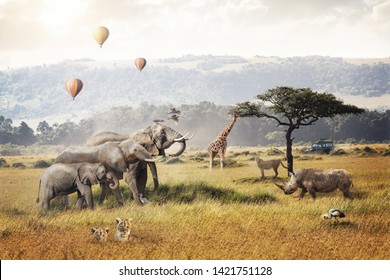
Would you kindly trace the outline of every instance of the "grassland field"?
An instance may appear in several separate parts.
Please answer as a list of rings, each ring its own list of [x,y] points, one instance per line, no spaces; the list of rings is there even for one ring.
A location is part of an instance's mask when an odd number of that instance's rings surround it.
[[[252,157],[257,156],[267,159],[284,157],[284,149],[229,147],[226,156],[227,167],[222,170],[216,165],[211,172],[208,167],[208,158],[205,151],[188,151],[178,158],[163,160],[157,164],[160,183],[160,190],[152,191],[152,180],[148,179],[147,194],[150,203],[144,206],[136,205],[126,184],[121,182],[122,193],[126,201],[125,206],[119,207],[112,195],[101,205],[96,205],[95,210],[75,210],[76,193],[71,195],[70,205],[67,209],[58,202],[52,202],[53,209],[44,213],[36,203],[39,177],[45,168],[32,168],[33,164],[39,160],[50,160],[56,156],[14,156],[2,157],[11,167],[0,168],[0,258],[13,260],[20,259],[70,259],[74,260],[125,259],[152,260],[190,259],[239,260],[243,259],[302,260],[390,260],[390,169],[389,144],[370,145],[345,145],[338,155],[301,154],[299,147],[294,147],[294,169],[312,167],[320,169],[331,168],[343,168],[348,170],[353,176],[352,200],[344,199],[340,191],[318,195],[315,201],[307,193],[303,199],[299,199],[299,190],[291,195],[286,195],[273,184],[273,170],[265,171],[266,178],[260,180],[260,171]],[[114,240],[116,217],[133,219],[132,231],[138,238],[124,244]],[[108,242],[103,243],[96,242],[90,232],[91,227],[110,227]],[[341,208],[347,216],[338,223],[322,219],[322,215],[331,208]],[[279,177],[287,180],[287,170],[279,166]],[[100,191],[97,185],[93,187],[95,202]],[[13,168],[13,163],[23,163],[25,168]]]

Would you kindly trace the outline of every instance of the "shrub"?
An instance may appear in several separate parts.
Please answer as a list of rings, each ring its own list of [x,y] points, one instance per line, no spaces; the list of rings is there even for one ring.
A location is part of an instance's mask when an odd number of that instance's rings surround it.
[[[16,162],[12,164],[12,167],[15,168],[25,168],[26,167],[23,163],[19,162]]]
[[[284,154],[284,152],[276,148],[270,148],[267,152],[267,154],[271,156],[274,155],[280,155]]]
[[[339,149],[334,151],[329,155],[333,155],[331,156],[336,155],[344,155],[349,154],[343,149]]]
[[[5,159],[4,158],[0,158],[0,168],[5,167],[9,167],[9,165]]]
[[[45,168],[50,167],[51,163],[47,161],[43,160],[39,160],[33,164],[33,168]]]
[[[171,158],[165,161],[167,162],[164,163],[169,164],[178,164],[183,163],[185,162],[180,159],[181,158],[176,157],[172,157],[174,158]]]

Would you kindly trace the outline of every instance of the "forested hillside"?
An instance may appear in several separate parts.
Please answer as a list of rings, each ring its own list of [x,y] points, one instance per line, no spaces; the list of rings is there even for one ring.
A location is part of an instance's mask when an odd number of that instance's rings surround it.
[[[127,106],[116,107],[77,122],[68,121],[63,123],[52,123],[42,120],[34,130],[24,122],[17,124],[10,119],[0,115],[0,144],[10,143],[22,145],[42,144],[65,145],[75,145],[84,143],[89,136],[96,132],[108,130],[126,134],[151,125],[155,119],[164,120],[163,124],[171,127],[183,134],[189,132],[196,132],[195,136],[188,143],[189,147],[196,149],[204,149],[230,121],[229,106],[219,105],[204,101],[194,105],[182,105],[175,108],[181,111],[178,124],[168,119],[171,106],[167,105],[156,106],[145,103],[135,107]],[[368,111],[359,115],[340,116],[333,119],[321,119],[313,126],[301,128],[294,133],[294,144],[312,142],[321,138],[329,138],[341,143],[346,142],[352,143],[390,142],[390,109],[384,112]],[[285,133],[272,120],[255,118],[239,118],[228,138],[229,145],[236,146],[254,146],[285,145]]]
[[[152,124],[154,119],[164,119],[165,123],[182,133],[197,131],[196,136],[190,141],[193,147],[205,148],[208,144],[230,120],[228,115],[229,107],[241,102],[253,100],[254,96],[276,86],[309,87],[316,91],[332,93],[337,96],[345,94],[359,98],[367,96],[388,98],[390,91],[390,59],[374,60],[357,60],[316,56],[287,58],[271,57],[256,57],[249,59],[236,56],[195,56],[189,55],[178,58],[151,60],[142,72],[138,71],[131,61],[101,62],[86,59],[74,61],[67,61],[57,64],[5,70],[0,72],[0,144],[9,143],[21,145],[44,144],[59,144],[66,145],[83,143],[92,133],[105,130],[129,133]],[[390,112],[389,102],[382,102],[380,110],[369,110],[360,115],[319,120],[314,126],[299,129],[295,134],[295,142],[311,142],[321,138],[329,138],[339,141],[360,141],[381,142],[390,140]],[[284,144],[284,133],[271,120],[252,118],[240,118],[229,136],[229,145],[246,146]],[[65,81],[71,77],[82,79],[84,88],[74,101],[65,90]],[[176,107],[182,112],[177,127],[168,117],[167,113],[171,107]],[[364,108],[366,104],[355,104]]]
[[[66,61],[57,64],[5,70],[0,72],[0,113],[8,118],[21,120],[34,118],[47,119],[64,115],[64,120],[74,118],[78,120],[109,109],[114,106],[136,106],[143,102],[147,102],[152,105],[172,104],[176,106],[183,104],[196,104],[204,100],[221,105],[230,105],[252,99],[256,95],[268,89],[278,86],[309,87],[316,91],[329,92],[336,95],[345,94],[356,96],[381,96],[390,94],[390,60],[354,63],[344,59],[318,56],[283,58],[275,57],[256,57],[249,59],[236,56],[188,56],[150,61],[141,73],[135,68],[132,61],[102,62],[88,60]],[[70,78],[79,78],[85,83],[82,91],[74,101],[65,90],[65,81]],[[388,104],[382,104],[384,109],[388,109]]]

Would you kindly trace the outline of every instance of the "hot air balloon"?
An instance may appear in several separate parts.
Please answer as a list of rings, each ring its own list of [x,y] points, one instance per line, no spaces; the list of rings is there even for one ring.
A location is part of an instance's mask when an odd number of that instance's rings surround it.
[[[146,65],[146,59],[144,58],[136,58],[135,61],[135,65],[139,71],[143,71],[142,70]]]
[[[101,48],[104,42],[105,42],[109,35],[109,31],[106,27],[102,26],[99,27],[98,27],[93,31],[93,35],[98,44],[99,44]]]
[[[69,93],[73,98],[73,101],[75,98],[82,89],[83,88],[83,84],[81,80],[79,79],[68,79],[65,84],[66,88]]]

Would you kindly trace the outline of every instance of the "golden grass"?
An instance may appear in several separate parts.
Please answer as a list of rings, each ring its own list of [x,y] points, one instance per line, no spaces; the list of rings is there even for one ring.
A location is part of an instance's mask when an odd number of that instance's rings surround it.
[[[136,205],[127,186],[121,184],[126,203],[124,207],[117,207],[115,200],[111,198],[93,211],[88,210],[78,211],[72,206],[68,209],[56,208],[45,213],[41,211],[36,203],[39,176],[43,170],[30,168],[37,159],[49,159],[54,157],[4,157],[9,163],[24,162],[26,169],[0,168],[0,235],[0,259],[282,259],[286,260],[295,259],[390,259],[390,158],[379,155],[368,157],[354,151],[355,147],[346,146],[347,155],[339,156],[295,154],[294,167],[343,168],[349,170],[353,177],[354,186],[351,190],[355,198],[351,200],[345,200],[339,191],[328,194],[319,194],[315,201],[307,195],[302,199],[298,199],[298,192],[288,196],[275,187],[272,182],[273,171],[266,171],[264,180],[259,180],[260,172],[254,161],[250,160],[254,153],[266,158],[282,158],[283,156],[267,156],[268,149],[252,148],[233,148],[227,154],[227,160],[234,160],[242,166],[230,167],[220,170],[218,166],[211,172],[208,168],[208,159],[204,157],[204,152],[188,152],[181,158],[185,163],[171,165],[164,163],[157,163],[162,191],[155,193],[149,191],[148,196],[150,203],[143,207]],[[114,239],[116,217],[133,218],[133,232],[140,238],[128,243],[118,243]],[[90,227],[110,227],[108,243],[96,243],[90,233]],[[338,224],[320,217],[334,206],[346,211],[346,217]],[[279,173],[282,178],[287,179],[287,171],[280,166]],[[387,145],[369,146],[379,150],[389,149]],[[96,199],[99,189],[94,185],[93,190]],[[70,202],[74,205],[76,195],[72,195]],[[256,197],[260,200],[250,201],[250,197]]]

